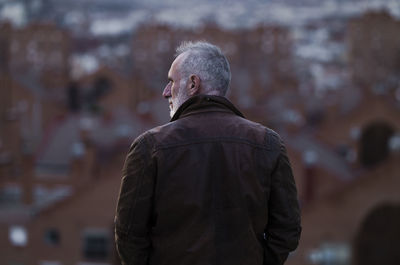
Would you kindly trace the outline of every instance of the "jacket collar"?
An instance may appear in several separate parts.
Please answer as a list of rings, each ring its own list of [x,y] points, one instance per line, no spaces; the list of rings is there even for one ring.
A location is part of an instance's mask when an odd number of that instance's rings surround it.
[[[239,116],[244,118],[244,115],[226,98],[221,96],[207,95],[197,95],[190,98],[183,103],[178,109],[171,119],[172,122],[178,119],[195,113],[215,111],[226,112],[231,112]]]

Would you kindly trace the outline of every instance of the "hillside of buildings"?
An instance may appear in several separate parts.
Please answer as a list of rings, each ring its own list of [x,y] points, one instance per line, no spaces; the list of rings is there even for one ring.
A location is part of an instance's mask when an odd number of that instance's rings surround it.
[[[400,35],[399,4],[395,1],[368,1],[376,6],[371,9],[362,1],[351,1],[354,8],[344,12],[335,12],[350,5],[345,1],[325,1],[317,16],[293,20],[293,11],[285,10],[278,1],[269,1],[269,8],[287,15],[285,22],[272,17],[265,19],[243,13],[246,6],[235,3],[224,16],[235,13],[240,26],[219,20],[218,14],[203,11],[208,14],[182,25],[165,19],[172,18],[167,8],[177,1],[166,1],[164,12],[157,1],[149,1],[146,5],[154,4],[152,13],[144,15],[140,1],[117,0],[109,12],[102,12],[110,6],[109,1],[98,1],[99,10],[91,10],[91,1],[71,1],[58,5],[53,1],[13,1],[1,0],[0,5],[0,130],[0,263],[53,265],[68,264],[118,264],[113,242],[113,219],[124,157],[132,140],[147,129],[170,121],[168,105],[161,95],[176,46],[184,40],[207,40],[220,46],[230,61],[232,73],[231,89],[228,96],[248,118],[270,127],[281,134],[286,143],[298,187],[303,216],[303,235],[299,249],[289,257],[288,264],[351,264],[354,239],[364,218],[383,203],[400,203],[399,185],[400,139]],[[303,1],[308,11],[316,8],[314,1]],[[253,7],[268,8],[257,1],[252,6],[247,12],[255,12]],[[298,5],[284,1],[286,8]],[[6,20],[10,13],[15,12],[12,20]],[[115,20],[126,16],[126,20]]]

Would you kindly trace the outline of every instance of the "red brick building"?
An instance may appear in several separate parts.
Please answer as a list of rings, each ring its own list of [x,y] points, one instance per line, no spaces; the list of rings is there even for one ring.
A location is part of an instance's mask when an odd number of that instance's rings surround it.
[[[52,26],[32,26],[15,32],[8,26],[1,26],[0,47],[11,47],[1,51],[0,58],[13,58],[8,63],[0,61],[1,101],[0,146],[0,257],[5,264],[44,265],[84,264],[91,265],[119,264],[114,250],[112,226],[123,158],[131,140],[146,129],[161,123],[169,108],[160,98],[176,45],[182,41],[204,39],[222,47],[231,63],[232,73],[232,90],[230,97],[244,112],[247,117],[272,127],[281,134],[286,143],[301,199],[303,218],[303,232],[299,249],[289,257],[288,264],[329,264],[329,257],[337,259],[337,264],[349,264],[352,242],[364,217],[376,206],[386,202],[400,202],[398,190],[400,111],[395,87],[388,88],[388,93],[375,93],[374,88],[358,78],[380,78],[363,74],[364,70],[357,72],[359,61],[370,64],[377,58],[370,59],[373,41],[357,34],[356,29],[367,30],[372,20],[382,30],[380,43],[389,45],[378,58],[396,57],[397,37],[387,41],[388,36],[397,32],[398,22],[381,14],[357,18],[349,23],[349,64],[352,69],[354,84],[348,84],[348,89],[328,93],[318,102],[313,102],[297,91],[298,82],[293,69],[290,30],[281,27],[261,25],[253,29],[228,31],[211,24],[194,30],[176,29],[161,25],[144,26],[137,31],[132,40],[133,69],[130,78],[105,67],[68,85],[68,35]],[[54,76],[54,80],[43,82],[43,89],[64,94],[62,102],[39,97],[34,85],[10,74],[10,68],[15,74],[34,70],[44,77],[37,82]],[[34,127],[22,128],[23,124],[36,124],[34,119],[40,119],[41,136],[37,149],[23,149],[31,143],[22,137],[27,129],[30,134]],[[380,68],[396,71],[395,60],[390,59],[387,65],[381,60]],[[356,48],[366,41],[361,57]],[[18,53],[10,40],[15,40],[22,51]],[[46,67],[35,62],[44,55]],[[54,60],[46,57],[53,51],[57,53]],[[63,84],[71,93],[58,90]],[[53,36],[46,40],[42,40],[43,35]],[[7,153],[13,158],[7,160]]]

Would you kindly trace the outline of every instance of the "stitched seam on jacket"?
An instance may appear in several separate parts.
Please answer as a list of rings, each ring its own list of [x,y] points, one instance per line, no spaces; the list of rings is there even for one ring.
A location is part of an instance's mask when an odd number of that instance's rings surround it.
[[[215,137],[213,138],[204,138],[198,139],[188,140],[184,142],[170,144],[158,145],[158,146],[154,148],[154,152],[161,150],[177,147],[185,146],[195,144],[211,143],[220,142],[224,142],[237,143],[246,144],[253,147],[261,149],[270,150],[269,146],[264,146],[247,140],[243,138],[220,137]]]
[[[134,199],[133,199],[131,207],[129,209],[130,214],[129,217],[129,223],[127,229],[127,235],[130,235],[132,231],[131,231],[134,219],[134,209],[136,206],[139,194],[139,191],[137,191],[136,190]],[[145,158],[144,160],[142,151],[140,154],[140,158],[141,158],[143,164],[140,175],[136,182],[137,186],[137,187],[141,187],[143,182],[146,164]],[[142,138],[140,138],[137,144],[137,145],[142,144],[142,143],[146,145],[145,139],[146,135],[145,133]]]

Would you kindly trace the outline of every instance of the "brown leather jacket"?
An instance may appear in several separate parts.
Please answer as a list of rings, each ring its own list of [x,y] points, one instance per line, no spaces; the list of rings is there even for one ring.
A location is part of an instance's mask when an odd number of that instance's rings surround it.
[[[259,124],[246,120],[240,112],[224,97],[201,95],[190,98],[182,105],[169,123],[146,132],[137,138],[132,145],[125,162],[115,221],[116,243],[123,264],[136,265],[140,264],[169,265],[230,265],[283,264],[289,253],[297,247],[300,234],[300,214],[295,183],[283,143],[275,132]]]

